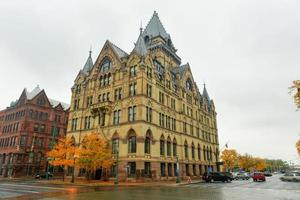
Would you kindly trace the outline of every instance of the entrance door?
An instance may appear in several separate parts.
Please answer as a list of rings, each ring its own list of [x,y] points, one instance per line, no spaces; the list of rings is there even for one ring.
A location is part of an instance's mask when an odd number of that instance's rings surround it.
[[[100,169],[97,169],[95,173],[95,180],[101,180],[102,171],[101,167]]]

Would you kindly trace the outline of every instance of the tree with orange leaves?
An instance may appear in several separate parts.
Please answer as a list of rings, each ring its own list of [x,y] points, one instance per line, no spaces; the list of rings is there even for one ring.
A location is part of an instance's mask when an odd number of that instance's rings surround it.
[[[249,154],[243,154],[245,155],[240,155],[238,158],[239,167],[245,170],[246,171],[252,171],[255,167],[255,162],[253,157]]]
[[[89,178],[90,174],[100,168],[105,169],[106,169],[110,168],[113,163],[113,161],[110,146],[107,140],[101,137],[96,133],[92,133],[85,136],[81,144],[79,151],[78,158],[76,162],[80,167],[86,169],[87,174],[87,178]]]
[[[237,164],[238,158],[238,154],[236,150],[234,149],[225,149],[222,153],[221,158],[224,163],[224,165],[227,169],[232,170]]]
[[[300,155],[300,140],[298,140],[298,142],[296,143],[296,147],[299,157]]]
[[[254,157],[256,158],[253,158],[255,164],[254,168],[259,171],[262,171],[266,169],[268,165],[267,166],[266,160],[258,157]]]
[[[50,164],[54,166],[59,166],[63,168],[63,169],[66,167],[74,167],[75,162],[74,161],[74,156],[76,151],[76,147],[75,142],[73,137],[67,136],[68,137],[60,138],[58,141],[54,146],[52,150],[47,153],[48,157],[50,158],[49,163]],[[63,179],[64,181],[64,177],[65,173],[63,173]]]
[[[293,95],[294,101],[298,109],[300,108],[300,80],[295,80],[294,82],[293,80],[293,85],[288,89],[290,89],[290,93],[294,94]],[[298,140],[298,142],[296,143],[296,147],[299,157],[300,155],[300,140]]]
[[[290,89],[290,93],[293,95],[294,101],[298,109],[299,107],[300,109],[300,80],[295,80],[294,82],[293,80],[293,85],[288,89]]]

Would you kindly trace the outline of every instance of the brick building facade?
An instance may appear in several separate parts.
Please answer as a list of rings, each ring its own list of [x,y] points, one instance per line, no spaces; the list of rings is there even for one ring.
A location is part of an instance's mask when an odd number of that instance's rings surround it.
[[[67,121],[69,105],[48,98],[44,90],[41,90],[38,86],[30,92],[25,88],[19,98],[4,110],[0,111],[0,176],[7,177],[12,177],[29,176],[40,173],[45,173],[47,162],[46,152],[50,150],[50,143],[60,136],[64,136],[66,132]]]

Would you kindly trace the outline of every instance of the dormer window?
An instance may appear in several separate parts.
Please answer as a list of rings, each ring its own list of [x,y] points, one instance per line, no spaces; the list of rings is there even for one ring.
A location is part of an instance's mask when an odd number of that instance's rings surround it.
[[[144,41],[146,45],[147,44],[148,45],[150,41],[150,39],[148,35],[144,37]]]
[[[45,104],[45,99],[41,97],[37,99],[37,105],[42,106],[46,105]]]
[[[110,60],[106,58],[106,60],[105,58],[101,65],[100,70],[102,72],[106,72],[110,70],[111,68],[111,61]]]
[[[154,64],[158,75],[160,81],[161,79],[161,82],[164,78],[165,70],[164,66],[160,64],[157,60],[154,60]]]
[[[192,91],[192,86],[193,88],[192,83],[192,82],[189,78],[186,82],[186,88],[191,91]]]
[[[171,39],[168,39],[167,41],[167,45],[170,47],[172,47],[172,44]]]

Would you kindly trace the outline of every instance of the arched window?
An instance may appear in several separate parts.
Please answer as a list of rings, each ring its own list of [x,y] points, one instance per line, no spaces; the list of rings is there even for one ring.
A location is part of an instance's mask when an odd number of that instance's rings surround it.
[[[186,140],[184,146],[185,158],[188,159],[188,145]]]
[[[130,135],[128,139],[128,153],[136,153],[136,136],[134,135]]]
[[[193,88],[192,82],[190,78],[189,77],[186,81],[186,87],[188,90],[192,90]]]
[[[104,85],[105,87],[108,83],[108,78],[106,74],[104,76]]]
[[[103,76],[100,76],[100,86],[104,86],[104,80]]]
[[[192,153],[191,151],[192,155],[192,159],[195,159],[195,148],[193,142],[191,148]]]
[[[110,85],[111,81],[111,74],[109,74],[108,77],[108,85]]]
[[[148,130],[146,134],[145,140],[144,153],[146,154],[150,154],[151,152],[151,137],[152,135],[150,131]]]
[[[206,150],[207,156],[207,160],[210,160],[210,156],[209,147],[207,147]]]
[[[201,160],[201,151],[200,144],[198,144],[198,160]]]
[[[210,160],[214,159],[213,158],[212,154],[213,154],[212,148],[210,146]]]
[[[165,69],[163,65],[159,62],[156,60],[154,60],[154,65],[156,69],[156,71],[160,81],[164,80],[165,78]]]
[[[175,137],[173,140],[173,156],[176,157],[177,155],[177,143]]]
[[[171,141],[170,137],[168,137],[167,142],[167,156],[171,156]]]
[[[110,70],[111,68],[111,61],[107,58],[106,58],[102,61],[100,69],[101,72],[106,72]]]
[[[204,146],[203,148],[203,152],[204,160],[206,160],[206,147]]]
[[[117,135],[115,133],[115,135],[112,139],[112,154],[118,154],[119,152],[119,139]]]
[[[160,155],[165,155],[165,140],[163,134],[160,139]]]

